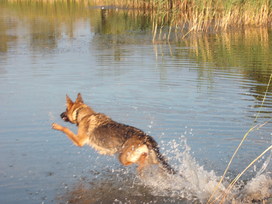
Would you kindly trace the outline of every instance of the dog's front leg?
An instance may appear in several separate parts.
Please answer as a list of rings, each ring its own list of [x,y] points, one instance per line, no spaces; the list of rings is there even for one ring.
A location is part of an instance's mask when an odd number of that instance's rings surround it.
[[[78,136],[74,134],[71,130],[66,127],[64,127],[58,124],[54,123],[52,125],[52,129],[54,129],[60,131],[61,131],[67,135],[69,139],[71,139],[74,144],[81,147],[81,146],[85,145],[78,139]]]

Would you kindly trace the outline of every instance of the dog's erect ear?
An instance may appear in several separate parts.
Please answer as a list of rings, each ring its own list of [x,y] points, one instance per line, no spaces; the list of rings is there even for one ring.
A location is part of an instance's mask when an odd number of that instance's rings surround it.
[[[66,96],[66,107],[69,109],[73,104],[73,102],[67,94]]]
[[[80,93],[78,93],[77,98],[75,102],[76,103],[84,103],[82,97]]]

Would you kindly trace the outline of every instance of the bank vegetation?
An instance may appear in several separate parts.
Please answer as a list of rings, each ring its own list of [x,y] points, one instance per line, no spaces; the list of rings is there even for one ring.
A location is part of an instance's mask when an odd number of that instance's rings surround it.
[[[12,3],[18,3],[22,2],[32,4],[42,3],[59,4],[59,3],[66,4],[82,4],[87,7],[94,6],[105,6],[114,6],[115,8],[130,9],[140,9],[148,15],[152,15],[158,24],[159,26],[167,24],[178,26],[187,32],[197,32],[201,31],[207,32],[233,30],[241,29],[249,27],[271,27],[272,23],[272,0],[3,0]]]

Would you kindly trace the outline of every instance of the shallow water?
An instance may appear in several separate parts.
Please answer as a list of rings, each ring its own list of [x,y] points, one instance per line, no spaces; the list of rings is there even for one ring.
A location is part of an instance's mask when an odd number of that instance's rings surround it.
[[[231,166],[221,190],[255,158],[271,145],[271,132],[272,90],[269,86],[264,104],[262,106],[272,68],[272,38],[270,30],[252,30],[239,33],[199,35],[189,36],[183,40],[172,33],[170,42],[162,41],[159,36],[152,44],[152,23],[150,17],[124,10],[108,10],[102,11],[98,8],[82,6],[74,6],[18,4],[6,4],[0,6],[0,93],[1,97],[0,138],[0,203],[171,203],[180,203],[205,202],[209,197],[233,153],[246,132],[254,125],[270,121],[258,130],[251,132]],[[74,98],[78,92],[82,93],[85,102],[96,110],[107,114],[117,121],[138,127],[153,136],[160,145],[162,153],[168,157],[169,161],[184,177],[175,176],[167,179],[158,173],[147,172],[142,179],[135,174],[135,167],[122,167],[114,157],[99,155],[89,147],[77,148],[62,133],[51,130],[51,122],[63,123],[58,115],[65,109],[65,93]],[[239,202],[245,202],[245,197],[261,189],[264,194],[256,198],[266,197],[271,202],[271,166],[270,162],[264,174],[256,176],[264,162],[270,157],[266,154],[244,174],[241,180],[231,194]],[[66,124],[75,131],[76,127]]]

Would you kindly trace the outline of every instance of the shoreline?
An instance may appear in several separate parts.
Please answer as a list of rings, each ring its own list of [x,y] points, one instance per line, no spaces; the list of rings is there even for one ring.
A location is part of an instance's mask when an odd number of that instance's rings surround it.
[[[217,32],[230,31],[234,29],[257,28],[272,28],[272,3],[268,0],[261,0],[257,2],[253,0],[241,1],[226,1],[220,0],[215,2],[211,0],[206,0],[202,1],[196,0],[186,0],[182,1],[172,0],[149,0],[148,2],[144,0],[139,0],[135,2],[134,0],[121,1],[113,0],[96,0],[92,1],[88,0],[6,0],[2,2],[7,5],[36,7],[39,6],[53,6],[55,7],[61,5],[70,9],[77,8],[94,9],[92,8],[109,10],[116,9],[136,10],[150,16],[156,23],[158,27],[163,26],[167,26],[180,27],[183,32],[204,32],[202,33]]]

